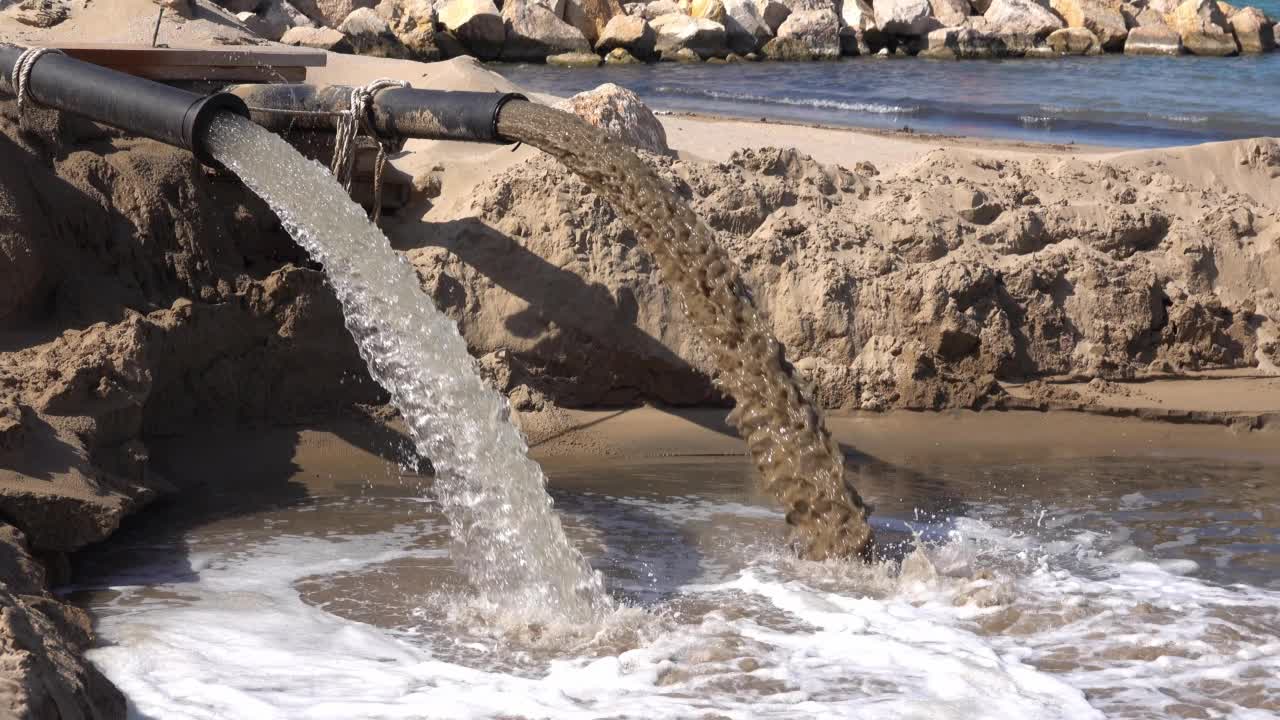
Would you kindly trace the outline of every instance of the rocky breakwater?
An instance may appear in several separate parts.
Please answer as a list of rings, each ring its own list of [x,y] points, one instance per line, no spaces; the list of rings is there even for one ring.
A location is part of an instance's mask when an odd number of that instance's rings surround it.
[[[1270,52],[1275,49],[1276,20],[1257,8],[1238,7],[1213,0],[856,0],[657,0],[627,3],[612,0],[218,0],[247,27],[267,39],[339,51],[430,60],[468,54],[481,58],[579,65],[649,61],[826,60],[855,55],[915,55],[932,58],[1040,57],[1110,53],[1214,56]]]

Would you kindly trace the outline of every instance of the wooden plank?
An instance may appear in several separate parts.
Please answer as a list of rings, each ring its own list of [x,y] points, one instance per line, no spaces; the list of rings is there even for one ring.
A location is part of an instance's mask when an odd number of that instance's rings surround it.
[[[187,81],[207,80],[270,83],[278,82],[297,83],[306,81],[306,67],[273,67],[269,66],[247,67],[173,66],[158,66],[136,65],[115,66],[107,65],[110,69],[153,80],[164,81],[182,80]]]
[[[126,66],[187,66],[250,67],[268,66],[273,67],[324,67],[328,56],[322,51],[275,46],[231,46],[215,48],[154,48],[149,46],[75,43],[64,43],[54,45],[76,59],[109,67]]]

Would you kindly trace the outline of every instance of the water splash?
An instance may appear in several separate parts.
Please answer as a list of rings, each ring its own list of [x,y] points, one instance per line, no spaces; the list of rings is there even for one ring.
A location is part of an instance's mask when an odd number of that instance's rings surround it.
[[[527,457],[527,444],[510,421],[507,400],[482,379],[454,322],[438,310],[421,288],[416,273],[321,165],[303,157],[281,139],[245,119],[224,114],[213,122],[208,139],[210,151],[271,206],[294,239],[322,265],[344,312],[345,322],[374,378],[386,389],[404,418],[420,455],[430,458],[436,471],[434,489],[449,519],[456,546],[455,561],[483,596],[530,619],[594,619],[611,607],[600,576],[570,544],[552,507],[541,468]]]

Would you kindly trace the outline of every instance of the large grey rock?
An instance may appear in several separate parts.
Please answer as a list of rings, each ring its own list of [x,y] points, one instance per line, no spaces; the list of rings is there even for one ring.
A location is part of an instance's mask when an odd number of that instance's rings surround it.
[[[663,15],[672,14],[685,14],[683,9],[679,3],[674,0],[654,0],[656,1],[645,4],[641,10],[640,16],[646,20],[651,21]]]
[[[378,0],[291,0],[292,4],[300,11],[317,24],[326,27],[337,28],[352,11],[361,8],[372,8],[378,4]]]
[[[1237,54],[1238,50],[1235,38],[1229,31],[1229,25],[1219,3],[1212,0],[1186,0],[1165,16],[1167,24],[1180,34],[1183,48],[1190,54],[1212,56],[1225,56]]]
[[[372,56],[405,59],[410,56],[409,51],[392,31],[386,20],[371,8],[359,8],[351,13],[338,27],[338,31],[346,36],[354,51],[359,54]]]
[[[778,29],[793,10],[780,0],[757,0],[757,10],[772,34],[776,34]]]
[[[597,67],[603,64],[602,58],[593,52],[569,52],[546,56],[546,63],[549,65],[570,68],[592,68]]]
[[[493,0],[448,0],[437,6],[438,22],[448,30],[474,54],[481,59],[494,59],[498,57],[504,44],[506,33],[505,23]]]
[[[343,33],[328,27],[294,27],[287,31],[279,40],[283,44],[342,53],[352,53],[353,49],[348,39]]]
[[[573,113],[627,145],[659,154],[670,154],[665,131],[661,123],[635,93],[628,89],[609,83],[573,96],[557,104],[557,108]]]
[[[971,6],[968,0],[930,0],[931,13],[943,27],[958,27],[964,25],[971,13]]]
[[[1256,8],[1252,7],[1247,7],[1236,12],[1228,18],[1228,22],[1239,46],[1241,51],[1245,53],[1259,53],[1270,52],[1276,48],[1274,28],[1265,14]]]
[[[506,0],[502,13],[506,29],[506,40],[501,52],[501,59],[511,61],[544,61],[550,56],[571,53],[588,53],[592,50],[590,44],[580,31],[554,15],[551,9],[530,0]]]
[[[1069,28],[1086,28],[1096,37],[1103,50],[1118,51],[1122,49],[1128,33],[1128,26],[1123,15],[1118,7],[1103,0],[1051,0],[1051,6],[1065,21]],[[1083,35],[1076,34],[1077,42],[1083,39]]]
[[[596,45],[597,51],[607,53],[617,49],[623,49],[631,55],[642,59],[651,57],[654,53],[657,39],[656,33],[646,20],[639,16],[619,15],[611,19],[605,28]]]
[[[656,50],[663,56],[674,54],[683,49],[691,50],[701,58],[724,56],[728,51],[726,34],[724,26],[705,19],[696,19],[684,14],[668,14],[657,18],[650,23],[656,34]]]
[[[1031,0],[993,0],[983,16],[989,29],[1004,35],[1023,35],[1042,38],[1052,32],[1065,26],[1064,22],[1054,13]]]
[[[831,10],[802,10],[793,12],[779,28],[777,36],[762,47],[762,53],[770,60],[793,61],[833,60],[840,57],[839,17]]]
[[[1166,25],[1156,25],[1152,24],[1131,29],[1127,38],[1124,50],[1125,55],[1180,55],[1183,51],[1181,37],[1179,33]]]
[[[874,4],[877,27],[883,32],[894,35],[923,36],[938,26],[933,17],[929,0],[880,0]]]
[[[920,56],[935,59],[986,59],[1002,57],[1008,54],[1004,40],[996,35],[992,35],[970,27],[965,26],[942,28],[931,31],[927,36],[925,48],[920,52]]]
[[[760,13],[756,0],[723,0],[725,15],[723,23],[726,29],[727,43],[732,52],[746,54],[757,50],[775,34],[769,27]]]
[[[294,27],[315,27],[315,23],[297,8],[288,0],[267,0],[260,5],[256,15],[256,19],[245,24],[254,32],[264,38],[277,41],[290,29]]]
[[[876,26],[875,14],[870,3],[865,0],[843,0],[840,9],[840,18],[843,26],[865,31]]]
[[[1088,28],[1078,27],[1069,27],[1053,31],[1046,39],[1048,46],[1056,53],[1063,55],[1092,55],[1102,53],[1102,48],[1099,40]]]

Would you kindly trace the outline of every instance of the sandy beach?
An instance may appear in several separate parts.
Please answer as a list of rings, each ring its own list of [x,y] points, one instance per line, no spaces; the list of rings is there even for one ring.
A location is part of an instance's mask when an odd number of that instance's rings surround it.
[[[0,96],[0,708],[21,717],[396,717],[430,705],[449,717],[625,717],[642,706],[649,717],[839,715],[949,717],[1238,716],[1276,711],[1274,623],[1249,614],[1276,608],[1275,486],[1280,440],[1280,139],[1264,137],[1151,149],[1052,144],[652,110],[631,90],[612,84],[568,98],[526,91],[472,56],[429,62],[329,52],[307,83],[360,87],[385,77],[422,89],[522,94],[601,132],[601,157],[554,156],[527,143],[408,139],[390,152],[382,217],[372,228],[327,174],[334,136],[289,129],[281,137],[309,157],[282,179],[263,156],[204,167],[186,150]],[[806,485],[832,467],[838,493],[862,493],[879,546],[871,564],[800,560],[790,530],[835,508],[776,490]],[[155,29],[150,0],[86,4],[47,29],[0,14],[0,40],[51,46],[85,39],[148,44]],[[225,47],[269,42],[200,1],[188,15],[160,19],[169,44]],[[529,598],[592,596],[596,615],[570,622]],[[733,427],[734,388],[746,391],[744,426],[776,442],[750,447]],[[371,203],[373,152],[355,161],[351,197]],[[1230,692],[1198,671],[1233,659]],[[1142,638],[1125,642],[1117,619],[1140,617]],[[282,207],[280,197],[322,197],[327,207]],[[522,576],[535,565],[565,572],[540,584]],[[347,220],[373,240],[325,235]],[[611,186],[652,173],[631,197]],[[752,388],[750,362],[773,391]],[[1187,680],[1172,688],[1164,678],[1175,665]]]

